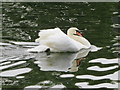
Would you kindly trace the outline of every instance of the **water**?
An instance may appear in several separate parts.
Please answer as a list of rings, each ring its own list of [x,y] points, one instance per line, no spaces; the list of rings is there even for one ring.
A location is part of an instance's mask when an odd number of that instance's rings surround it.
[[[118,46],[120,45],[119,40],[119,23],[120,17],[118,10],[118,3],[89,3],[85,2],[77,3],[51,3],[33,2],[29,3],[27,2],[22,3],[16,2],[18,3],[2,3],[2,13],[3,17],[2,26],[2,39],[0,43],[0,50],[3,52],[0,55],[0,70],[2,70],[0,74],[2,78],[1,82],[2,84],[2,88],[20,88],[25,90],[29,90],[29,88],[70,88],[118,88],[118,84],[120,81],[118,77],[119,67],[119,61],[118,57],[120,48]],[[65,34],[67,29],[74,26],[82,30],[82,35],[90,41],[92,45],[94,45],[92,50],[83,50],[77,53],[31,53],[27,52],[27,49],[37,46],[38,44],[33,41],[38,37],[39,30],[44,29],[48,29],[58,27],[62,29]]]

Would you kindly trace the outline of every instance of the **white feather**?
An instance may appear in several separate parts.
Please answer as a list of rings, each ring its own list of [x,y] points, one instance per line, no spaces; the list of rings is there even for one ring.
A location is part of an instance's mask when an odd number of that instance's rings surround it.
[[[50,51],[53,52],[74,52],[78,51],[83,48],[89,48],[79,42],[71,38],[60,30],[59,28],[54,28],[56,29],[52,29],[40,30],[39,35],[38,33],[39,38],[34,41],[39,42],[40,42],[41,45],[36,47],[29,50],[27,51],[31,51],[34,50],[32,51],[42,52],[46,50],[44,49],[50,48]],[[46,47],[43,47],[44,46]]]

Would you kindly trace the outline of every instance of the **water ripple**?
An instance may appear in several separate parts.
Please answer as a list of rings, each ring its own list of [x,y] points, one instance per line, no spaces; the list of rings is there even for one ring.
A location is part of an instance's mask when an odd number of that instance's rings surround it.
[[[94,85],[89,85],[89,83],[87,82],[79,82],[81,83],[76,83],[74,84],[80,88],[118,88],[118,83],[113,84],[109,83],[105,83]]]
[[[31,71],[33,69],[29,68],[21,68],[19,69],[9,70],[1,72],[0,75],[2,77],[14,77],[18,75],[27,73]]]
[[[87,70],[100,71],[106,71],[118,68],[120,66],[116,65],[114,66],[102,68],[98,66],[92,66],[87,68]]]
[[[94,59],[89,61],[89,63],[95,63],[108,64],[113,64],[118,63],[119,59],[118,58],[112,59],[100,58],[96,59]]]
[[[62,78],[71,78],[75,76],[74,74],[64,74],[59,76]]]
[[[76,78],[79,79],[86,79],[97,80],[106,79],[115,80],[119,80],[118,75],[119,71],[115,72],[115,73],[102,76],[98,76],[88,75],[77,75]]]
[[[21,61],[11,64],[3,66],[0,67],[0,70],[8,69],[8,68],[20,65],[26,63],[26,61]]]

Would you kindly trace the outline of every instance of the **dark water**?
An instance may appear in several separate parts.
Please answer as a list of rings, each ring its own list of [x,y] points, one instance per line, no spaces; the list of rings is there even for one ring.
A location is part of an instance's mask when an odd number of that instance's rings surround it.
[[[119,42],[120,38],[119,33],[120,23],[120,15],[118,11],[118,3],[96,3],[98,2],[90,3],[86,2],[76,3],[69,2],[63,3],[50,3],[34,2],[27,3],[29,2],[20,3],[2,3],[2,39],[0,47],[2,51],[0,58],[1,59],[0,63],[0,67],[2,79],[2,88],[24,88],[28,86],[35,85],[40,86],[37,88],[49,88],[53,87],[57,88],[61,88],[65,87],[70,88],[118,88],[118,83],[120,82],[118,79],[119,63],[118,59],[119,51]],[[25,51],[29,48],[36,45],[33,43],[27,43],[32,42],[38,37],[39,30],[44,29],[54,28],[59,27],[66,33],[67,29],[71,27],[76,27],[82,30],[83,36],[89,40],[91,44],[98,47],[102,47],[102,49],[97,51],[81,51],[77,53],[29,53]],[[6,72],[9,70],[15,70],[13,71]],[[13,75],[14,72],[17,75]],[[23,77],[17,77],[21,75]]]

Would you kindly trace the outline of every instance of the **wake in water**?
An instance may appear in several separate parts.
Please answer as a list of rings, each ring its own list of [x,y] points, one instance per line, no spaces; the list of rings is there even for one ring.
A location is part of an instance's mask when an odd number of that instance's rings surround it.
[[[8,43],[0,43],[0,49],[2,50],[2,54],[0,57],[0,70],[2,70],[2,72],[0,74],[1,77],[15,77],[18,79],[20,79],[25,78],[25,74],[29,73],[34,69],[29,67],[23,66],[28,63],[28,60],[33,59],[34,59],[33,63],[37,65],[40,69],[40,71],[53,71],[72,72],[77,72],[79,68],[79,64],[78,61],[81,60],[88,55],[89,52],[96,52],[102,49],[102,47],[98,47],[94,45],[93,44],[89,50],[82,50],[76,53],[52,53],[49,55],[46,53],[31,53],[27,52],[27,49],[38,46],[39,44],[40,43],[30,42],[17,42],[11,41]],[[99,88],[103,87],[110,88],[116,88],[118,83],[117,84],[118,78],[118,71],[115,72],[110,74],[100,76],[90,75],[91,74],[85,75],[87,74],[82,75],[66,74],[62,74],[58,76],[61,78],[71,78],[75,77],[77,79],[83,79],[100,80],[107,79],[116,81],[117,82],[113,84],[111,83],[103,83],[96,85],[89,85],[89,82],[76,82],[75,85],[76,86],[84,88],[88,87],[89,88]],[[100,73],[105,72],[119,68],[118,67],[118,59],[116,58],[111,59],[101,58],[96,58],[98,59],[93,59],[88,62],[90,64],[94,63],[94,65],[86,68],[88,71],[95,72],[93,71]],[[114,64],[116,65],[102,67],[100,66],[99,65],[99,64],[104,65],[107,65]],[[29,86],[25,88],[33,87],[42,88],[42,86],[40,86],[32,85],[34,86]],[[15,68],[18,66],[22,66],[22,68]],[[61,85],[61,87],[65,88],[65,86]],[[56,86],[53,87],[57,87],[57,84]],[[97,63],[99,63],[98,66]],[[61,66],[62,64],[62,68]],[[21,75],[22,73],[22,77]]]

